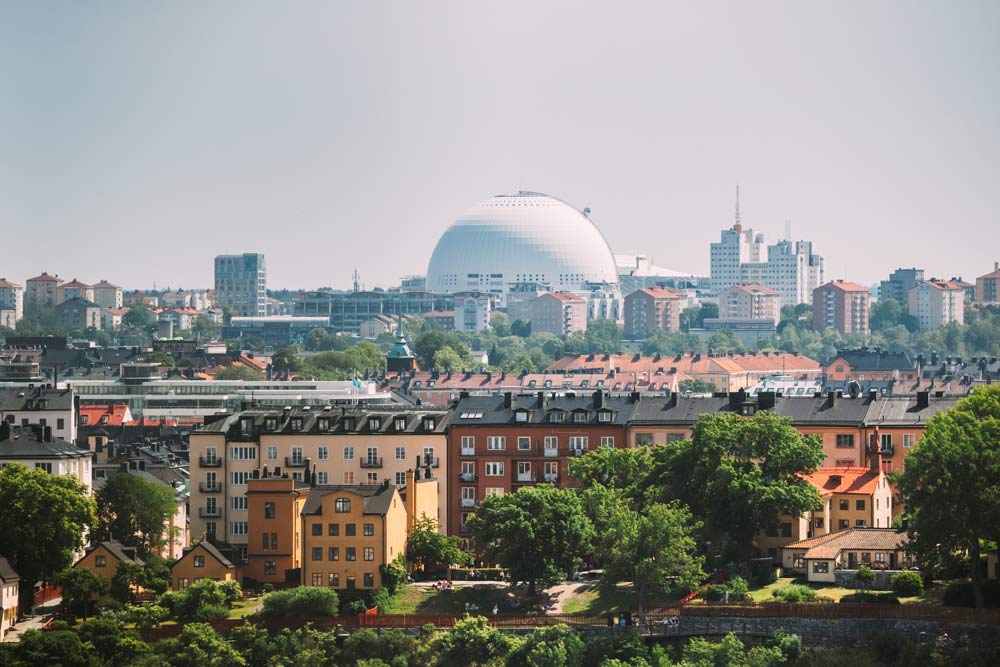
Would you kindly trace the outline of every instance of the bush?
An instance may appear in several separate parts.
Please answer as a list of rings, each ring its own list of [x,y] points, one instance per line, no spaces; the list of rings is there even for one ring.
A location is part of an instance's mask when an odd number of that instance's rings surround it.
[[[380,566],[380,572],[382,583],[384,588],[388,589],[388,594],[393,595],[401,586],[405,585],[407,574],[402,555],[387,565]]]
[[[924,589],[923,580],[919,573],[911,571],[901,571],[892,575],[890,580],[893,592],[903,597],[911,597],[921,595]]]
[[[974,595],[971,582],[957,582],[948,586],[941,602],[946,606],[974,607]],[[983,582],[984,607],[989,608],[1000,608],[1000,580],[988,580]]]
[[[898,597],[893,593],[859,592],[843,596],[839,602],[844,603],[887,604],[893,605],[900,604]]]
[[[298,617],[331,616],[337,616],[339,601],[336,591],[327,588],[311,587],[300,587],[274,592],[264,598],[262,616],[291,616]]]
[[[855,583],[857,587],[866,590],[870,588],[875,578],[874,572],[868,567],[864,565],[860,565],[855,572]]]
[[[386,588],[382,588],[375,591],[371,596],[368,603],[369,607],[377,607],[379,612],[383,614],[388,613],[392,605],[393,597]]]
[[[209,620],[226,617],[233,602],[243,597],[238,582],[219,582],[207,579],[195,583],[188,588],[180,591],[170,591],[161,596],[159,601],[162,606],[170,611],[172,617],[180,621]]]
[[[746,580],[741,577],[736,577],[724,583],[712,585],[702,596],[706,601],[713,602],[723,601],[736,602],[743,602],[750,601],[751,598],[748,592],[749,588]]]
[[[777,599],[782,602],[790,603],[817,602],[817,592],[813,589],[807,586],[798,584],[791,584],[772,591],[772,597]]]

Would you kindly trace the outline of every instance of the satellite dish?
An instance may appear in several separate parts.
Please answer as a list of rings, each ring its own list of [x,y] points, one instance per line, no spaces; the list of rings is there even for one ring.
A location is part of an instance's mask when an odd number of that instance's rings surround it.
[[[591,214],[591,210],[588,206],[583,209],[583,214],[584,216],[589,218],[590,214]]]

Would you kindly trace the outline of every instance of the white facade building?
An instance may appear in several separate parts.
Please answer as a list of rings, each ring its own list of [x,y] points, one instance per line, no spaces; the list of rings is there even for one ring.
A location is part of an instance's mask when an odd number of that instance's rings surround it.
[[[89,450],[79,448],[63,439],[54,437],[47,430],[40,433],[37,427],[18,427],[6,422],[0,425],[0,467],[13,464],[19,464],[31,469],[41,469],[51,474],[72,477],[86,487],[88,497],[92,494],[92,455]]]
[[[466,333],[479,333],[490,326],[492,309],[490,295],[483,293],[465,293],[455,295],[454,322],[454,330]]]
[[[768,256],[763,285],[780,292],[781,306],[812,303],[812,292],[823,283],[823,258],[812,253],[812,243],[807,241],[792,242],[784,239],[776,244],[768,247]]]
[[[0,326],[13,329],[16,324],[23,316],[23,306],[24,290],[22,285],[9,281],[4,278],[0,278]]]
[[[51,428],[53,436],[71,442],[76,442],[77,430],[74,392],[69,389],[59,389],[55,390],[24,386],[0,389],[0,413],[5,421],[13,427],[25,428],[35,426]]]
[[[917,319],[918,325],[921,330],[929,330],[938,328],[952,322],[959,324],[964,324],[964,289],[960,286],[951,281],[930,280],[919,283],[909,291],[908,300],[908,308],[909,314]]]

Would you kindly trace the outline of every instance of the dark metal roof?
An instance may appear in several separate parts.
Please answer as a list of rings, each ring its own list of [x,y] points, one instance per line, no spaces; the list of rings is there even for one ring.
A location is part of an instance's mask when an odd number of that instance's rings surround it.
[[[19,575],[16,572],[5,557],[0,557],[0,579],[4,583],[11,583],[20,579]]]
[[[509,407],[505,406],[506,397],[502,395],[470,396],[461,398],[453,410],[451,421],[452,426],[509,425],[525,426],[557,424],[563,425],[582,424],[604,426],[625,426],[632,415],[635,403],[629,397],[604,395],[601,399],[590,393],[578,394],[574,396],[545,394],[543,406],[538,394],[511,394]],[[562,413],[567,419],[561,422],[552,422],[549,415],[554,412]],[[571,415],[586,413],[586,422],[577,422]],[[599,413],[611,414],[610,421],[600,421]],[[517,421],[517,413],[527,413],[526,421]]]
[[[866,418],[866,423],[871,426],[882,425],[924,425],[933,416],[939,412],[954,408],[960,397],[928,397],[925,405],[921,405],[918,396],[906,396],[904,397],[889,397],[877,400],[872,406]]]
[[[839,351],[833,361],[839,358],[844,360],[854,371],[916,371],[916,363],[904,352],[891,352],[882,350],[864,349],[856,349]]]
[[[54,437],[51,441],[46,441],[31,429],[23,430],[15,428],[8,437],[0,442],[0,460],[23,459],[39,460],[44,459],[91,458],[91,452],[81,449],[62,439]]]
[[[357,409],[313,409],[305,410],[297,406],[289,410],[275,409],[255,409],[238,412],[204,425],[198,432],[223,433],[238,439],[242,432],[242,419],[253,419],[253,436],[270,433],[282,434],[323,435],[352,434],[383,435],[445,433],[451,413],[447,409],[421,406],[400,406],[380,405]],[[434,417],[434,429],[425,429],[424,417]],[[401,430],[396,429],[396,420],[399,416],[405,419],[405,427]],[[276,418],[275,430],[266,429],[268,418]],[[322,419],[329,419],[329,428],[321,429],[318,422]],[[293,420],[301,420],[301,428],[293,429]],[[378,428],[373,427],[371,417],[378,417]]]
[[[302,515],[317,515],[321,513],[322,499],[328,495],[348,493],[363,497],[364,506],[364,514],[377,515],[385,515],[390,507],[395,491],[395,487],[383,484],[376,485],[339,485],[317,486],[311,489],[302,510]]]
[[[0,410],[7,411],[21,411],[40,410],[38,401],[45,401],[45,406],[44,410],[55,411],[73,410],[73,392],[69,389],[46,389],[38,387],[32,388],[24,388],[0,389]]]

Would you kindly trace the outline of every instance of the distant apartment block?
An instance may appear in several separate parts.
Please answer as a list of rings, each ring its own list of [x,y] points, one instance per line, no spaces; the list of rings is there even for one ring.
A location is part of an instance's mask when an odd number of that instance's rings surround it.
[[[719,318],[750,320],[769,320],[776,324],[780,321],[780,295],[776,290],[759,285],[749,284],[733,286],[722,291],[719,295]]]
[[[567,336],[577,331],[585,332],[587,324],[587,301],[581,297],[569,292],[543,293],[532,302],[530,319],[533,332],[544,332],[551,333],[561,336]]]
[[[102,325],[101,307],[91,301],[78,297],[73,297],[55,306],[56,315],[60,323],[67,327],[77,329],[100,329]]]
[[[685,305],[685,299],[680,293],[668,288],[659,287],[639,290],[626,296],[624,300],[624,336],[629,339],[645,338],[657,331],[676,332],[680,330],[680,313]]]
[[[292,314],[297,317],[326,317],[332,330],[336,332],[356,332],[363,321],[385,314],[390,317],[416,315],[428,318],[447,315],[446,329],[454,325],[454,299],[452,295],[443,295],[420,291],[368,291],[346,292],[314,291],[298,295],[292,305]]]
[[[13,329],[18,321],[23,317],[24,299],[24,288],[19,284],[9,281],[4,278],[0,278],[0,327],[4,327]]]
[[[158,296],[148,294],[139,290],[123,294],[123,305],[126,306],[140,305],[152,308],[159,307],[160,301]]]
[[[907,306],[909,291],[924,280],[924,270],[915,268],[898,268],[885,280],[881,281],[878,296],[880,302],[889,299],[893,299],[903,306]]]
[[[511,323],[519,320],[530,323],[532,314],[532,304],[538,297],[550,291],[547,285],[530,282],[526,283],[515,283],[510,285],[507,297],[506,312]]]
[[[161,306],[172,306],[184,308],[189,308],[200,311],[206,310],[210,308],[214,305],[211,290],[204,289],[188,290],[180,290],[164,292],[160,297]]]
[[[221,307],[229,307],[241,317],[262,317],[267,315],[266,271],[264,254],[246,253],[241,255],[224,255],[215,257],[215,288],[216,304]]]
[[[868,289],[856,283],[840,280],[834,280],[815,289],[813,295],[813,328],[818,331],[833,329],[844,335],[858,333],[869,334],[870,296]]]
[[[466,333],[478,333],[489,327],[492,310],[490,294],[483,292],[468,292],[454,294],[454,330]]]
[[[26,288],[24,300],[24,305],[28,312],[40,309],[51,309],[59,302],[58,288],[65,282],[57,276],[53,276],[43,272],[42,274],[26,281]]]
[[[812,243],[808,241],[798,241],[794,243],[785,239],[768,248],[768,257],[763,284],[778,291],[781,296],[781,305],[794,305],[811,302],[813,291],[823,282],[824,276],[823,257],[813,253]]]
[[[57,294],[56,305],[77,298],[94,303],[94,290],[93,286],[83,283],[75,278],[69,282],[64,283],[57,288]]]
[[[93,286],[93,301],[100,306],[104,308],[119,309],[123,307],[123,293],[122,288],[105,280],[102,280]]]
[[[917,319],[918,325],[922,330],[929,330],[938,328],[952,322],[959,324],[964,324],[964,300],[965,290],[959,285],[950,281],[931,280],[920,283],[909,291],[908,306],[909,314]]]
[[[1000,303],[1000,262],[995,262],[994,271],[979,277],[976,280],[976,302],[981,305],[994,305]]]

